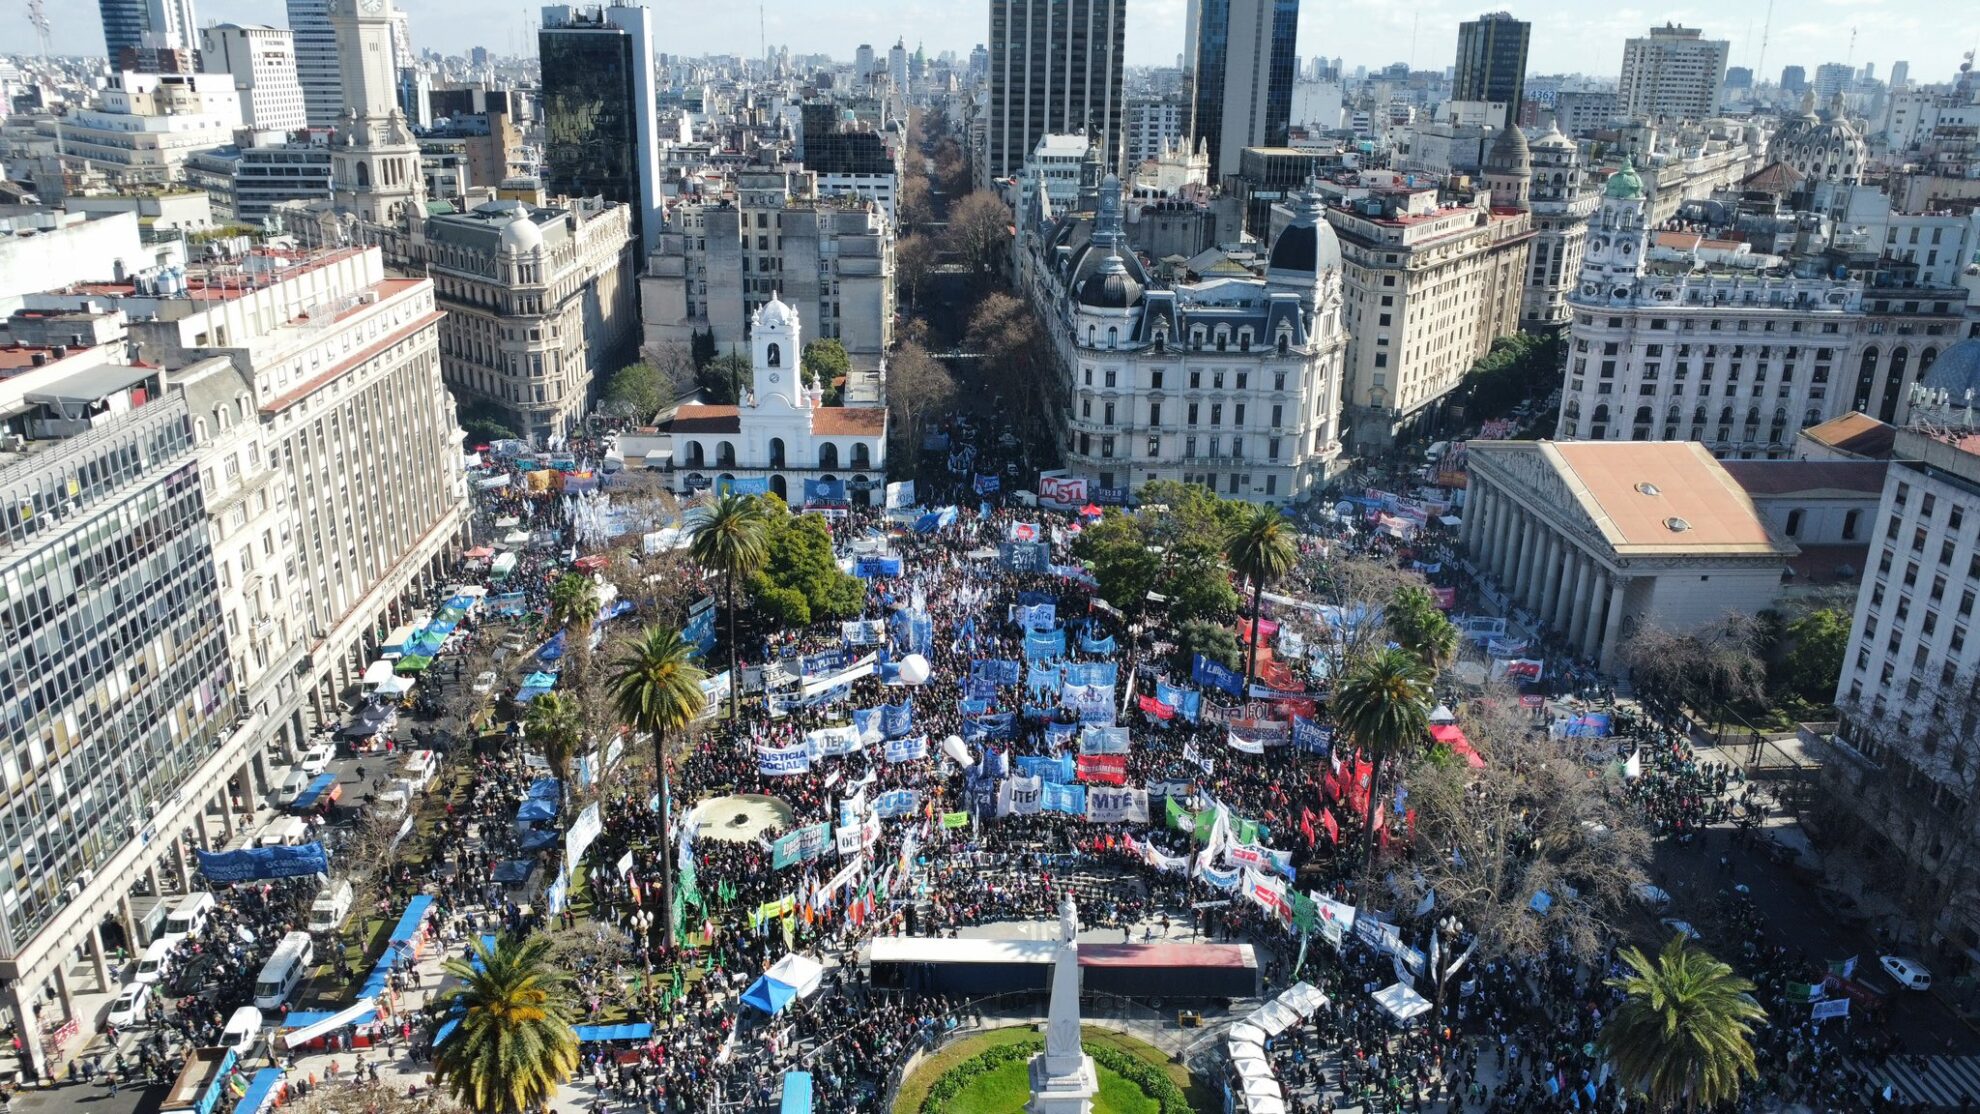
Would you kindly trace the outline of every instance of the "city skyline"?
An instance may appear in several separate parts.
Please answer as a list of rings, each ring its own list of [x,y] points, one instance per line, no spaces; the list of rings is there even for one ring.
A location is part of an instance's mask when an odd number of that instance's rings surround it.
[[[1729,66],[1755,68],[1757,81],[1774,81],[1787,64],[1811,68],[1825,62],[1875,63],[1880,78],[1899,60],[1908,61],[1913,82],[1950,81],[1964,53],[1980,43],[1980,15],[1947,25],[1946,12],[1921,0],[1819,0],[1800,6],[1777,5],[1762,64],[1760,44],[1766,0],[1737,0],[1730,4],[1590,9],[1560,0],[1510,6],[1513,15],[1534,24],[1528,72],[1612,76],[1620,69],[1623,41],[1669,21],[1704,30],[1706,37],[1730,40]],[[687,4],[653,3],[661,52],[691,56],[725,54],[755,57],[766,37],[770,47],[791,46],[794,53],[822,51],[848,63],[861,42],[883,49],[899,38],[934,55],[950,49],[961,58],[987,37],[987,6],[979,0],[910,0],[901,4],[841,7],[828,27],[816,24],[814,11],[796,0],[764,0],[761,21],[750,5],[707,9],[688,22],[673,19]],[[1371,69],[1401,61],[1417,69],[1442,70],[1454,62],[1459,23],[1479,16],[1490,5],[1456,0],[1376,0],[1363,6],[1348,38],[1335,37],[1326,10],[1313,5],[1301,12],[1298,48],[1303,59],[1321,55]],[[407,6],[415,47],[464,56],[477,45],[499,55],[534,54],[534,36],[523,32],[540,19],[540,4],[519,5],[512,18],[491,20],[485,7],[465,0],[420,0]],[[1185,0],[1131,0],[1124,53],[1129,66],[1173,65],[1182,50]],[[77,5],[56,16],[50,45],[57,54],[101,54],[103,37],[96,5]],[[198,23],[233,22],[288,26],[281,0],[205,0],[197,6]]]

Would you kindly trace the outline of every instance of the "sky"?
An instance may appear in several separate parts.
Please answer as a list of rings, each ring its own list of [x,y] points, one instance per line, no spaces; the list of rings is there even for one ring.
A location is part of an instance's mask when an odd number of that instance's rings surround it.
[[[1754,67],[1761,78],[1777,79],[1783,65],[1831,62],[1875,63],[1877,77],[1886,77],[1894,60],[1909,60],[1912,81],[1950,81],[1964,53],[1980,45],[1980,6],[1949,0],[1772,0],[1773,18],[1763,57],[1760,44],[1771,0],[1690,1],[1666,7],[1573,0],[1353,0],[1304,0],[1298,39],[1299,57],[1341,57],[1349,69],[1405,61],[1425,70],[1452,65],[1458,23],[1500,5],[1534,24],[1528,72],[1612,75],[1619,69],[1624,39],[1667,21],[1703,28],[1708,37],[1731,40],[1730,65]],[[647,0],[656,11],[658,50],[693,55],[724,52],[756,56],[762,41],[797,52],[825,51],[848,61],[859,43],[872,43],[881,53],[898,38],[935,55],[948,48],[962,56],[988,36],[986,0],[762,0],[760,5],[706,0]],[[414,45],[460,55],[476,44],[507,55],[523,46],[525,19],[535,21],[541,5],[519,3],[504,14],[485,0],[399,0],[410,15]],[[1129,65],[1172,65],[1181,43],[1185,0],[1128,0],[1127,61]],[[97,6],[88,0],[59,0],[49,5],[56,53],[102,53]],[[194,0],[198,22],[229,21],[287,25],[282,0]],[[29,43],[21,9],[13,5],[11,30],[0,39]]]

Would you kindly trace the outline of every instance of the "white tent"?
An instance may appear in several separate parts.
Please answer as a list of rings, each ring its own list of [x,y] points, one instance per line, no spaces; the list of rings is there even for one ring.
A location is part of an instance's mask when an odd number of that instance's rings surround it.
[[[1282,1099],[1258,1095],[1260,1096],[1246,1095],[1246,1107],[1249,1114],[1286,1114],[1286,1108]]]
[[[374,1000],[369,997],[362,997],[350,1006],[310,1025],[294,1030],[283,1037],[288,1048],[296,1049],[317,1038],[335,1031],[345,1026],[367,1020],[374,1012]]]
[[[1256,1026],[1269,1036],[1276,1036],[1299,1021],[1302,1015],[1292,1007],[1280,1000],[1276,999],[1261,1007],[1246,1018],[1244,1023]]]
[[[1406,984],[1398,982],[1373,994],[1374,1001],[1398,1023],[1404,1023],[1432,1009],[1431,1003]]]
[[[1244,1079],[1244,1092],[1248,1102],[1255,1099],[1283,1100],[1284,1093],[1281,1087],[1274,1079],[1251,1077]]]
[[[815,960],[798,953],[790,953],[777,962],[766,974],[772,980],[793,988],[801,999],[816,991],[820,984],[825,967]]]
[[[1246,1021],[1233,1025],[1226,1038],[1232,1043],[1248,1042],[1262,1046],[1269,1035],[1257,1026]]]
[[[1287,989],[1279,996],[1278,1000],[1295,1008],[1303,1018],[1308,1016],[1326,1005],[1329,1000],[1327,996],[1309,983],[1302,981]]]
[[[378,683],[375,691],[377,695],[385,697],[399,696],[412,689],[416,682],[416,678],[409,676],[391,676]],[[374,664],[389,664],[380,662]]]
[[[1255,1042],[1233,1040],[1228,1043],[1228,1054],[1234,1062],[1248,1059],[1265,1060],[1265,1054],[1261,1045]]]
[[[1447,705],[1440,703],[1432,710],[1429,720],[1430,724],[1451,724],[1456,722],[1456,716]]]
[[[366,686],[378,686],[391,679],[394,673],[394,661],[381,659],[370,663],[361,679],[361,683]]]

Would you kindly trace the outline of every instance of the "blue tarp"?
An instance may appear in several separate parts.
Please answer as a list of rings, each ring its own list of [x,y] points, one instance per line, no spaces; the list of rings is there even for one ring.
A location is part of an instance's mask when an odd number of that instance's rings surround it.
[[[554,828],[544,828],[530,832],[522,838],[519,845],[522,850],[528,852],[536,851],[556,843],[558,839],[558,834]]]
[[[561,629],[550,638],[539,651],[537,655],[538,659],[545,662],[555,661],[563,655],[566,636],[566,632]]]
[[[389,974],[395,962],[402,956],[411,956],[413,942],[435,900],[431,895],[422,895],[412,899],[394,928],[385,952],[357,996],[377,998],[385,993]]]
[[[228,883],[303,876],[328,873],[328,855],[321,843],[311,842],[300,846],[258,847],[223,853],[196,852],[200,871],[211,883]]]
[[[447,1040],[458,1027],[461,1021],[461,1017],[450,1017],[439,1026],[431,1043],[431,1047],[437,1049]]]
[[[553,800],[540,800],[532,799],[522,803],[517,812],[516,819],[520,822],[543,822],[552,820],[556,817],[558,810],[557,802]]]
[[[561,787],[558,779],[551,777],[541,777],[532,781],[527,791],[527,798],[534,800],[548,800],[555,801],[561,799]]]
[[[651,1040],[653,1033],[653,1026],[649,1023],[629,1023],[612,1025],[582,1025],[574,1027],[575,1035],[580,1042],[595,1042],[633,1040]]]
[[[277,1068],[264,1068],[254,1073],[245,1092],[235,1108],[235,1114],[258,1114],[272,1099],[275,1090],[281,1083],[285,1072]]]
[[[291,807],[299,811],[306,811],[316,806],[319,801],[339,781],[337,773],[326,772],[315,776],[302,792],[293,800]]]
[[[796,989],[765,976],[760,976],[742,996],[742,1002],[770,1015],[778,1014],[797,997]]]
[[[498,864],[491,875],[495,881],[506,885],[521,884],[527,880],[532,869],[532,862],[524,859],[510,859]]]
[[[813,1081],[810,1072],[792,1071],[784,1074],[782,1096],[779,1114],[813,1114]]]

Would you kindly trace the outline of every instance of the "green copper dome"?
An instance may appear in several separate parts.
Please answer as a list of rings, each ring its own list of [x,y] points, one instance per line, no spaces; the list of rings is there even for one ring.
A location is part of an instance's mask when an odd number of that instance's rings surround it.
[[[1607,198],[1630,200],[1642,198],[1644,194],[1642,183],[1634,168],[1632,159],[1625,155],[1621,168],[1609,178],[1605,188],[1605,194]]]

